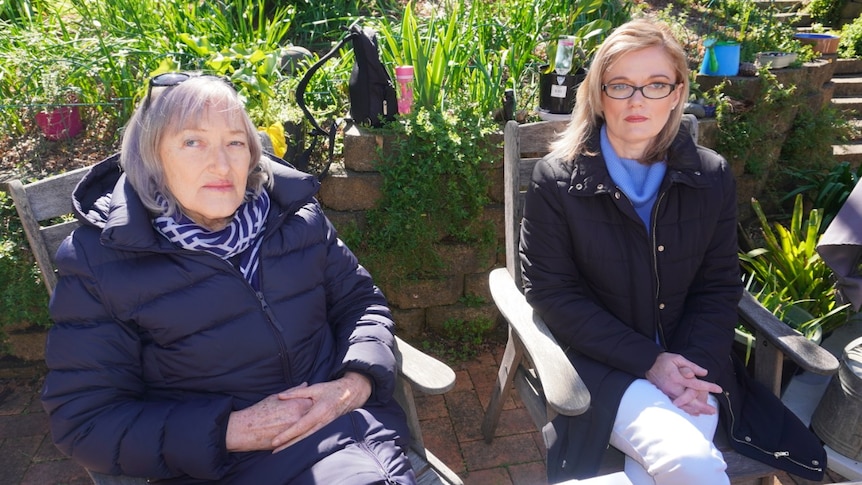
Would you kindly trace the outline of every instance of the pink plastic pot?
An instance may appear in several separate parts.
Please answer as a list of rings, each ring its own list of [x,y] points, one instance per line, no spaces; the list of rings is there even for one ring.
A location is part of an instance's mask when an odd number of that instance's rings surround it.
[[[74,138],[83,130],[83,126],[78,106],[64,106],[49,112],[41,112],[36,114],[35,118],[38,125],[47,139],[55,141]]]

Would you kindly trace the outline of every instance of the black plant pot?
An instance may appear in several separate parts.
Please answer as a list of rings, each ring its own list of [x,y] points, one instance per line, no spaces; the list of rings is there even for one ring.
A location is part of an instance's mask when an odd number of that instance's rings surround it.
[[[586,76],[586,72],[583,68],[579,68],[575,73],[561,76],[553,72],[547,73],[543,72],[549,67],[546,65],[540,67],[540,85],[539,106],[540,110],[554,114],[570,114],[575,104],[576,93],[579,86]]]

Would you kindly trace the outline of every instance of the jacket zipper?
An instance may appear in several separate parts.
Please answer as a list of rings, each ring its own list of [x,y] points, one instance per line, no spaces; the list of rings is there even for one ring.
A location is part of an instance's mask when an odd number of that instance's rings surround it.
[[[651,219],[652,226],[649,237],[651,238],[651,250],[653,258],[653,269],[656,286],[655,291],[655,297],[656,307],[659,303],[661,282],[658,269],[657,252],[657,238],[656,234],[657,230],[657,214],[659,206],[668,191],[662,191],[654,204]],[[656,316],[656,332],[660,343],[663,348],[667,349],[666,339],[664,334],[661,316],[661,311],[657,307]]]
[[[270,325],[270,329],[275,329],[274,339],[278,346],[279,355],[282,362],[282,371],[286,383],[293,382],[289,355],[281,335],[284,331],[283,327],[269,305],[261,291],[257,291],[246,279],[244,275],[229,261],[221,260],[238,277],[244,282],[246,286],[256,297],[263,312]],[[261,282],[263,279],[264,266],[260,264],[258,276]]]
[[[776,459],[785,459],[798,466],[812,471],[821,472],[823,471],[822,467],[813,467],[799,462],[792,458],[789,451],[768,451],[743,439],[740,439],[735,436],[733,431],[735,428],[735,415],[730,402],[730,396],[728,391],[724,391],[722,395],[727,402],[727,407],[731,420],[730,433],[729,433],[732,440],[738,443],[752,448],[766,455],[769,455]]]

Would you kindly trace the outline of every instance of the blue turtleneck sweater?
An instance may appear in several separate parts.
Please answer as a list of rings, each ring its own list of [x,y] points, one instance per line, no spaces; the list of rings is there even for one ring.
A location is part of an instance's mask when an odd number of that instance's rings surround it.
[[[650,165],[641,164],[636,160],[619,157],[611,145],[607,136],[606,127],[604,124],[601,129],[601,149],[609,173],[614,182],[632,203],[637,213],[644,223],[649,232],[651,212],[656,200],[660,184],[665,174],[667,165],[665,161],[658,162]]]

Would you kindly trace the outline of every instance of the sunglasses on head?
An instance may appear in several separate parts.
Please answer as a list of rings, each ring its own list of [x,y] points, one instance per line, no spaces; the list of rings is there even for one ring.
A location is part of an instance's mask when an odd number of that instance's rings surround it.
[[[171,87],[176,86],[194,77],[207,77],[219,79],[223,81],[236,90],[234,84],[226,77],[207,74],[195,74],[184,72],[169,72],[154,76],[149,80],[147,93],[143,107],[144,110],[148,109],[151,103],[151,95],[153,87]]]

